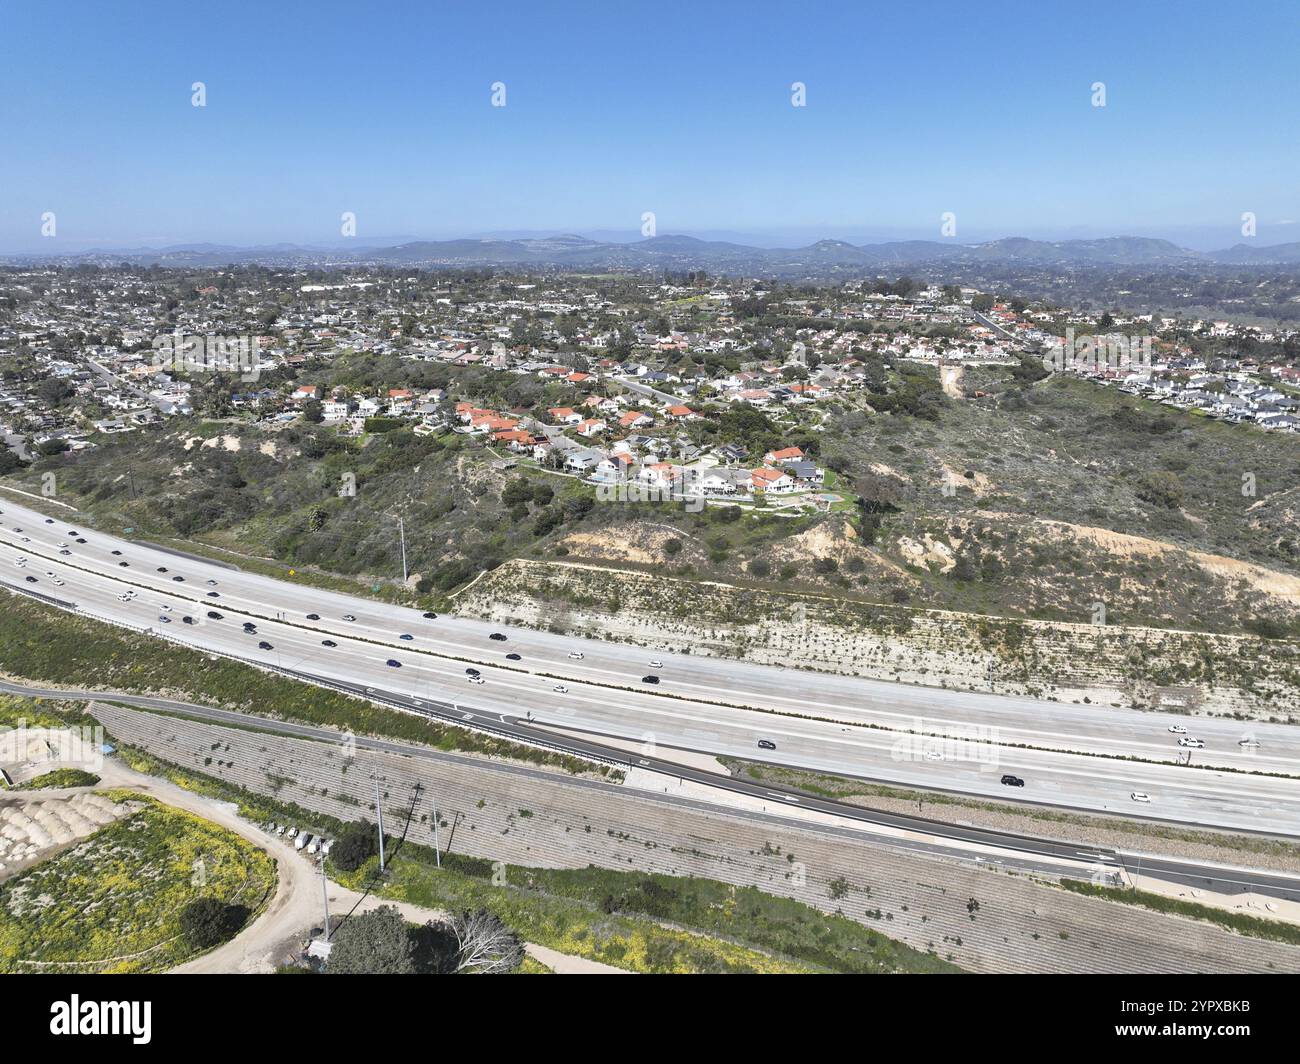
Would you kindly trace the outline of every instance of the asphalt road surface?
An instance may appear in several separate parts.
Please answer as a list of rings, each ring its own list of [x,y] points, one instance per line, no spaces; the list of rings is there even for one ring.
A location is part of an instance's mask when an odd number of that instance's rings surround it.
[[[681,654],[490,625],[457,617],[423,618],[419,612],[251,574],[94,532],[62,517],[53,519],[0,498],[0,585],[56,597],[96,617],[326,682],[376,688],[415,700],[445,702],[479,720],[510,718],[641,743],[648,756],[670,758],[673,749],[727,755],[910,786],[1294,837],[1300,830],[1300,728],[1154,714],[896,684]],[[1180,753],[1171,724],[1206,742],[1190,767],[1173,763]],[[1025,779],[1024,788],[1001,785],[1003,773]],[[1150,802],[1133,801],[1133,792],[1149,795]]]

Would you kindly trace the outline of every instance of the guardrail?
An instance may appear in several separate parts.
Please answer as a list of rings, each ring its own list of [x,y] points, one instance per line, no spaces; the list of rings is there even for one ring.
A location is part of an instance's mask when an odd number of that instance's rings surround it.
[[[488,712],[471,706],[433,700],[413,707],[378,689],[368,689],[366,685],[334,680],[246,658],[187,640],[159,627],[139,625],[93,611],[74,603],[20,587],[13,590],[71,613],[146,635],[154,636],[184,648],[234,661],[270,673],[329,689],[417,716],[437,719],[466,729],[507,739],[513,742],[630,770],[632,761],[532,736],[507,727],[496,727],[485,721],[479,722],[478,715]],[[474,713],[475,721],[463,720],[463,713]]]

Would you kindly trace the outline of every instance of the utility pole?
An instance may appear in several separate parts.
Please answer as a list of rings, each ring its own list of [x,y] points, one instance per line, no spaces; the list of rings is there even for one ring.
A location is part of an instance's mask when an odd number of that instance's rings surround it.
[[[403,575],[403,583],[407,583],[408,574],[406,548],[404,532],[404,518],[399,516],[399,531],[401,547],[401,551]]]
[[[382,816],[382,808],[380,782],[381,776],[374,775],[375,785],[375,800],[377,820],[379,853],[379,867],[380,875],[384,874],[385,868],[384,834]]]
[[[331,933],[328,894],[328,881],[325,869],[325,856],[322,851],[319,858],[319,867],[321,878],[324,909],[324,940],[328,945]]]
[[[435,840],[435,857],[436,867],[441,868],[441,851],[439,821],[439,813],[435,803],[433,806],[433,821]]]

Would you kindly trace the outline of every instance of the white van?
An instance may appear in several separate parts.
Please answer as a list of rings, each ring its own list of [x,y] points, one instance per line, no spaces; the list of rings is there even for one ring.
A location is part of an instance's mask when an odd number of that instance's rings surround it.
[[[309,842],[312,838],[312,834],[304,832],[305,833],[300,834],[295,842],[295,850],[302,850]]]

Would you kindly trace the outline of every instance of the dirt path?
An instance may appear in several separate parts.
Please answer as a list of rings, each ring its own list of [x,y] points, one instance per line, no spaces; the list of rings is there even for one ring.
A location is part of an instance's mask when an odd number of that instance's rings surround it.
[[[323,925],[322,884],[314,864],[280,837],[269,835],[240,817],[229,804],[199,796],[165,780],[140,774],[114,759],[104,761],[100,786],[122,786],[147,794],[168,805],[188,811],[220,825],[265,850],[276,860],[278,879],[276,894],[261,915],[233,941],[171,970],[175,974],[270,973],[287,958],[305,930]],[[351,912],[362,913],[386,904],[394,906],[411,922],[441,921],[447,914],[440,910],[363,894],[329,881],[329,903],[332,922]],[[632,974],[622,969],[529,943],[525,948],[530,955],[559,974]]]

